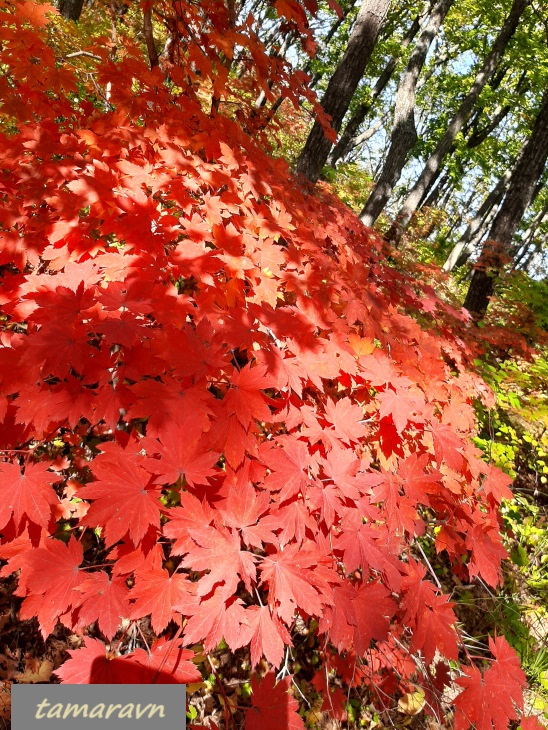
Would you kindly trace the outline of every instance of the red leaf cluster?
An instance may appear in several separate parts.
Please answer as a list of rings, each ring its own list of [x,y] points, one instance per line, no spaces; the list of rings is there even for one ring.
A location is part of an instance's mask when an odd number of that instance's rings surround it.
[[[280,666],[298,623],[314,617],[326,642],[326,669],[347,684],[381,684],[387,693],[430,681],[421,667],[458,657],[459,638],[452,605],[428,577],[413,541],[427,532],[464,578],[478,575],[494,587],[501,581],[500,561],[505,555],[498,529],[498,504],[509,492],[505,481],[472,447],[474,398],[490,399],[486,387],[467,369],[467,353],[460,339],[423,330],[405,310],[419,307],[423,296],[381,261],[379,240],[335,198],[302,190],[282,161],[269,158],[235,118],[207,113],[185,79],[183,95],[174,93],[159,69],[150,72],[131,44],[117,65],[100,51],[98,83],[110,86],[107,110],[73,99],[78,75],[53,57],[31,5],[18,3],[15,15],[5,3],[0,53],[10,124],[0,136],[0,246],[2,321],[0,340],[0,515],[2,575],[18,572],[22,618],[37,617],[44,637],[60,623],[79,632],[92,625],[110,642],[123,621],[149,616],[157,636],[178,623],[183,637],[172,652],[163,638],[152,649],[116,659],[99,640],[88,638],[57,673],[66,682],[145,681],[160,670],[170,681],[187,682],[199,678],[185,647],[200,642],[208,652],[224,639],[232,651],[249,646],[251,665]],[[275,685],[273,671],[252,685],[255,709],[248,712],[246,728],[283,727],[303,728],[286,680]],[[489,669],[481,683],[473,667],[456,702],[460,729],[489,703],[495,680],[508,681],[508,671]],[[227,76],[206,46],[203,58],[193,49],[187,65],[170,69],[173,83],[189,69],[222,90]],[[497,730],[521,699],[515,679],[505,705],[490,716]],[[302,5],[280,0],[274,7],[290,22],[302,26]],[[42,61],[32,74],[25,69],[22,36]],[[221,22],[200,3],[179,3],[188,12]],[[510,667],[502,640],[496,640],[497,659]],[[238,45],[241,30],[231,30],[226,43]]]

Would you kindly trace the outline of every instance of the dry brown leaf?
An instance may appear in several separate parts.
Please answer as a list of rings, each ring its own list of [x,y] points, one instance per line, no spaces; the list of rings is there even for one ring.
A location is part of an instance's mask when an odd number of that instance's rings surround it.
[[[24,672],[19,672],[14,674],[13,677],[18,683],[36,683],[47,682],[49,681],[54,667],[53,662],[47,660],[33,659],[29,659],[26,663]]]
[[[0,719],[5,720],[10,720],[11,716],[11,701],[10,682],[0,682]]]
[[[399,699],[398,706],[399,711],[407,715],[412,716],[419,714],[425,706],[426,701],[424,692],[420,689],[412,693],[408,693]]]

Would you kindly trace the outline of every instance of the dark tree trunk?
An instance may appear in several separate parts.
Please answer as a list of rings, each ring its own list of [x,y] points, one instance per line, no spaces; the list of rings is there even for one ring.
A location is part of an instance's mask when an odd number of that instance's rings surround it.
[[[409,154],[417,140],[415,121],[415,104],[417,83],[427,55],[433,41],[436,37],[447,13],[455,0],[439,0],[431,13],[429,20],[419,38],[399,83],[394,114],[394,123],[389,151],[379,179],[369,196],[360,216],[365,225],[372,226],[386,205],[400,176]]]
[[[376,82],[367,101],[360,104],[346,125],[340,139],[328,158],[328,164],[333,167],[353,149],[358,145],[358,130],[375,102],[388,84],[397,66],[399,56],[393,56],[388,63]],[[400,47],[402,51],[409,46],[417,34],[424,16],[420,15],[416,17],[411,26],[400,42]]]
[[[534,197],[538,182],[544,170],[548,156],[548,88],[544,94],[541,105],[531,134],[515,169],[502,204],[489,233],[489,245],[485,244],[476,269],[473,275],[464,305],[477,319],[483,318],[494,290],[494,285],[510,252],[514,236],[527,209]]]
[[[522,15],[531,0],[514,0],[511,10],[490,52],[476,76],[473,84],[470,90],[463,100],[436,148],[428,160],[419,178],[402,206],[388,235],[395,244],[399,242],[419,204],[425,190],[446,156],[450,151],[457,136],[469,118],[483,89],[496,70],[509,42],[515,33]]]
[[[150,6],[147,9],[143,11],[143,32],[145,39],[151,69],[158,65],[159,61],[158,55],[153,35],[152,16],[152,10]]]
[[[391,0],[364,0],[350,36],[346,50],[333,75],[330,80],[321,103],[324,110],[331,118],[331,127],[338,132],[356,89],[364,73],[365,68],[373,52],[379,31],[385,18]],[[316,121],[308,137],[297,163],[297,172],[313,182],[317,180],[327,159],[332,143],[326,138],[321,124]]]
[[[59,0],[58,4],[58,8],[61,15],[68,20],[77,21],[79,20],[83,8],[84,0]]]

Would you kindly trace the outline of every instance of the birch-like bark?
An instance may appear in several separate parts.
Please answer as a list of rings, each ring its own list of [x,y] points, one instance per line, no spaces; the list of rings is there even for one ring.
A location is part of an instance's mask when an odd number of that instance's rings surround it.
[[[514,270],[526,267],[536,252],[539,246],[539,242],[537,234],[541,226],[548,222],[548,202],[533,219],[523,234],[521,243],[516,254],[512,267]]]
[[[444,265],[443,270],[449,272],[453,270],[462,254],[468,247],[486,219],[495,206],[499,205],[504,195],[505,190],[511,178],[512,170],[507,170],[499,180],[496,185],[487,196],[482,204],[468,225],[462,237],[454,247]]]
[[[450,181],[449,173],[446,172],[434,188],[434,181],[430,190],[426,192],[418,207],[420,208],[431,208],[436,207],[441,196],[445,191]]]

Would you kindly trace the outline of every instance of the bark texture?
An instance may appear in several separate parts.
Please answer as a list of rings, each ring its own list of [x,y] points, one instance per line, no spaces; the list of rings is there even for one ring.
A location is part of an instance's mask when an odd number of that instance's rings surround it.
[[[324,110],[331,118],[331,125],[335,131],[339,131],[344,117],[349,107],[353,95],[364,73],[365,68],[372,54],[380,30],[389,8],[391,0],[364,0],[350,36],[346,50],[333,75],[330,80],[321,103]],[[297,163],[297,172],[305,176],[312,182],[316,182],[327,159],[332,143],[325,135],[322,126],[316,121],[308,137]]]
[[[514,171],[504,199],[498,213],[493,222],[489,235],[490,242],[495,242],[489,246],[485,245],[473,275],[464,305],[477,319],[483,318],[494,290],[494,285],[511,250],[512,241],[526,211],[533,199],[548,158],[548,88],[544,94],[539,112],[536,118],[532,132]]]
[[[151,69],[158,65],[159,61],[158,55],[153,35],[152,16],[152,11],[150,7],[143,11],[143,30]]]
[[[531,222],[522,236],[520,244],[516,249],[516,253],[512,268],[515,270],[521,268],[527,269],[529,263],[540,246],[542,239],[537,236],[540,228],[548,222],[548,203],[547,203],[539,212]]]
[[[374,104],[389,82],[397,66],[399,56],[393,56],[388,62],[371,91],[369,98],[361,104],[358,107],[347,123],[339,140],[329,156],[327,161],[330,166],[335,167],[338,161],[343,158],[353,149],[361,143],[357,141],[363,136],[358,134],[359,128]],[[407,48],[420,30],[420,26],[424,16],[420,15],[416,17],[409,29],[402,39],[400,45],[401,50]]]
[[[84,0],[59,0],[58,4],[58,8],[60,13],[64,18],[74,21],[78,21],[81,15],[83,7]]]
[[[477,74],[469,91],[462,101],[457,111],[434,151],[428,160],[422,172],[400,210],[388,236],[395,244],[399,242],[422,198],[425,190],[429,185],[431,178],[435,176],[445,157],[450,151],[457,136],[467,122],[482,91],[495,72],[505,51],[519,24],[520,19],[531,0],[514,0],[511,10],[501,30],[494,43],[491,51],[486,58]]]
[[[454,269],[465,251],[469,249],[473,239],[494,207],[499,205],[504,195],[505,189],[511,178],[512,170],[507,170],[490,193],[489,193],[480,207],[468,225],[462,237],[455,245],[444,265],[443,270],[449,272]]]
[[[389,151],[379,179],[372,191],[359,217],[365,225],[372,226],[384,208],[392,193],[393,189],[400,177],[409,153],[417,141],[417,135],[415,121],[415,107],[417,83],[431,45],[437,35],[445,17],[455,0],[439,0],[433,9],[427,24],[420,35],[398,87],[394,115],[394,122]]]

